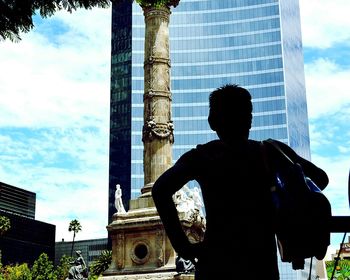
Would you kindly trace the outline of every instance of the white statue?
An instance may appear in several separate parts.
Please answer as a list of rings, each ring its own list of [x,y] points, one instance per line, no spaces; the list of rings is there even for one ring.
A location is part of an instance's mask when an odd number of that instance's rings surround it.
[[[173,199],[176,206],[176,208],[180,216],[186,219],[190,219],[190,217],[195,217],[199,216],[204,217],[202,209],[204,205],[202,199],[199,188],[195,187],[191,190],[186,184],[184,187],[175,193]]]
[[[186,185],[174,194],[173,199],[175,205],[177,210],[180,221],[186,221],[192,224],[191,228],[195,228],[197,230],[191,230],[193,234],[193,232],[197,232],[199,230],[202,234],[205,230],[206,224],[206,220],[203,214],[203,208],[204,204],[202,200],[201,191],[197,186],[191,189]]]
[[[122,200],[122,191],[119,184],[116,185],[115,198],[115,207],[117,211],[117,212],[122,214],[126,213]]]
[[[174,202],[179,213],[187,213],[192,210],[193,210],[194,205],[192,200],[189,197],[186,191],[187,190],[183,188],[176,192],[174,196]]]
[[[195,207],[200,210],[199,211],[201,216],[205,216],[203,214],[203,210],[204,204],[200,193],[200,189],[198,187],[194,187],[192,193],[192,198],[194,202]]]

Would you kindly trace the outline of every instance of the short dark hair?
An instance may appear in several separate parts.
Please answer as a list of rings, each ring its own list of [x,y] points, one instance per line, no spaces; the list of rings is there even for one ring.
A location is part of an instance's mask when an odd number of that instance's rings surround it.
[[[253,105],[252,107],[251,95],[248,90],[239,86],[236,84],[228,84],[218,88],[211,93],[209,97],[209,115],[208,120],[210,125],[213,130],[217,131],[224,120],[234,122],[236,129],[245,131],[249,131],[251,126]]]

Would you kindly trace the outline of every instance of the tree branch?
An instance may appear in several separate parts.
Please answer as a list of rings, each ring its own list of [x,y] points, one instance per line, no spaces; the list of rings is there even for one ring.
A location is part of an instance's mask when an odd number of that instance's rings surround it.
[[[36,15],[37,11],[44,18],[52,16],[59,10],[64,10],[71,12],[80,8],[91,9],[95,7],[106,8],[110,6],[111,0],[0,0],[0,39],[4,40],[8,39],[11,41],[17,41],[21,40],[20,33],[23,32],[29,32],[34,26],[32,17]],[[115,3],[122,0],[114,0]]]

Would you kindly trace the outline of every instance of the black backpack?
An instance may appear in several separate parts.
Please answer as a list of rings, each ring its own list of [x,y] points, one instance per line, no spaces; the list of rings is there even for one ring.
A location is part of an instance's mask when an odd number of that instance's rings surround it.
[[[272,198],[275,209],[275,231],[279,250],[282,262],[291,262],[294,269],[304,269],[305,259],[315,257],[319,260],[322,260],[326,254],[328,246],[330,245],[330,232],[331,206],[328,200],[312,180],[304,175],[302,168],[298,163],[294,163],[280,148],[273,140],[267,140],[262,142],[265,164],[267,161],[265,149],[265,145],[272,145],[288,162],[287,167],[283,167],[274,174],[275,181],[274,185],[271,189]]]

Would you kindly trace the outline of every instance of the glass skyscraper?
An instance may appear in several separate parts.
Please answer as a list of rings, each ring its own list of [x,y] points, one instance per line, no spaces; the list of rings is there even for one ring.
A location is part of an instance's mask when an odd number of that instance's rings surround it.
[[[235,83],[249,89],[253,98],[253,126],[249,138],[256,139],[274,138],[289,144],[302,156],[310,158],[309,138],[300,24],[299,5],[297,0],[181,0],[178,6],[172,9],[169,28],[170,36],[172,109],[175,140],[173,147],[173,160],[175,161],[185,152],[199,144],[216,138],[215,132],[211,131],[207,122],[209,93],[216,88],[228,83]],[[110,218],[114,211],[114,193],[116,184],[122,184],[124,202],[140,196],[140,188],[144,185],[143,174],[143,145],[142,140],[143,112],[143,75],[145,24],[142,10],[136,2],[126,1],[113,7],[112,22],[112,33],[110,151]],[[282,279],[297,279],[294,273],[288,278],[288,272],[283,272]]]

